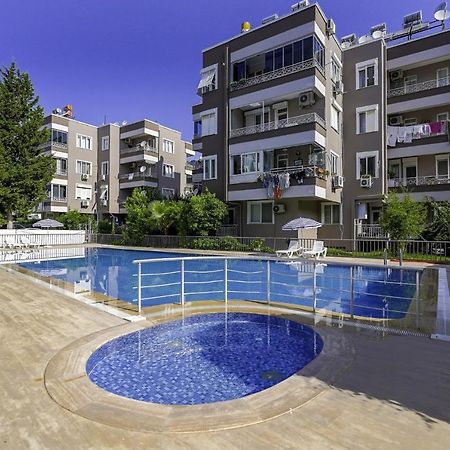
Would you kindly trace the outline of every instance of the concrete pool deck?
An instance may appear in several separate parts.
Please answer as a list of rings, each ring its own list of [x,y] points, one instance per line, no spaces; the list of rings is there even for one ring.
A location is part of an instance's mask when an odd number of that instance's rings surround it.
[[[16,274],[0,270],[0,448],[13,449],[81,449],[194,448],[220,449],[229,448],[382,448],[441,449],[450,447],[450,343],[409,336],[383,336],[370,332],[358,333],[351,330],[335,330],[349,335],[355,348],[354,360],[345,372],[313,398],[291,413],[260,423],[224,431],[185,433],[136,432],[95,422],[67,411],[52,400],[45,388],[44,374],[49,361],[65,347],[77,340],[93,333],[124,325],[125,321],[60,294]],[[319,324],[318,332],[327,325]]]

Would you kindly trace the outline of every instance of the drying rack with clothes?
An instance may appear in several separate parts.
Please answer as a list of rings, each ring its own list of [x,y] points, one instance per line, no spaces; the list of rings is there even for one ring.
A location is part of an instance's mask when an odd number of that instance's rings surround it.
[[[445,134],[447,131],[447,121],[437,121],[434,122],[408,126],[387,126],[387,132],[388,138],[387,145],[391,147],[395,147],[397,143],[410,143],[414,140],[435,135]]]

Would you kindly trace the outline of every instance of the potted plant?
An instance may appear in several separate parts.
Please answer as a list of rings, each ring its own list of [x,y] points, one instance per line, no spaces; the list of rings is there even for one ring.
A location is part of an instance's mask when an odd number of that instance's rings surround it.
[[[396,187],[397,185],[396,173],[394,171],[390,170],[388,172],[388,187]]]

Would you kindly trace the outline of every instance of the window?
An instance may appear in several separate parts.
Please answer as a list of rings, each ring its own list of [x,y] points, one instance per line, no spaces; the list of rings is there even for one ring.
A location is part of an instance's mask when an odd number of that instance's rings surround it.
[[[378,131],[378,105],[373,105],[357,108],[356,109],[356,133],[360,134]]]
[[[405,118],[403,123],[405,127],[406,126],[410,126],[417,125],[417,119],[415,118]]]
[[[92,196],[92,186],[85,185],[81,185],[77,184],[76,187],[76,199],[87,200],[91,200]]]
[[[360,89],[376,85],[378,85],[378,59],[373,59],[356,64],[356,89]]]
[[[341,80],[341,71],[342,65],[339,60],[335,57],[333,56],[331,60],[331,79],[333,83],[335,83]]]
[[[450,84],[450,81],[448,77],[449,75],[449,71],[447,67],[445,67],[437,70],[437,83],[438,87],[447,86]]]
[[[413,87],[417,85],[417,75],[409,75],[404,77],[404,82],[405,92],[412,92],[415,90],[409,88]]]
[[[217,178],[217,155],[211,155],[213,156],[208,156],[204,158],[203,159],[203,176],[204,180],[218,179]]]
[[[448,154],[446,155],[437,155],[436,158],[436,177],[446,179],[450,178],[450,165],[449,156]]]
[[[340,164],[340,160],[339,155],[338,155],[332,151],[330,153],[330,171],[331,175],[338,175],[341,173]]]
[[[52,129],[51,132],[51,136],[50,138],[52,143],[58,143],[66,145],[67,143],[67,139],[68,133],[66,132],[54,129]]]
[[[200,120],[196,121],[194,121],[194,138],[197,138],[202,136],[202,121]]]
[[[107,185],[102,185],[100,191],[100,200],[107,201],[108,201],[109,197],[109,186]]]
[[[102,151],[104,151],[109,150],[110,138],[109,136],[103,136],[102,138],[101,145]]]
[[[67,175],[67,163],[68,165],[67,159],[63,158],[57,158],[56,161],[56,174],[59,175]]]
[[[85,149],[92,150],[92,137],[84,135],[78,134],[76,136],[76,146],[79,148]]]
[[[201,124],[202,136],[205,136],[217,134],[217,117],[216,110],[210,110],[210,111],[203,113],[201,117]]]
[[[169,153],[173,154],[174,152],[175,146],[174,142],[170,140],[164,139],[163,142],[163,151]]]
[[[101,163],[101,175],[107,176],[109,173],[109,162],[107,161],[105,161]]]
[[[53,201],[66,202],[67,200],[67,186],[63,185],[55,184],[51,184],[50,200]]]
[[[76,162],[76,172],[77,174],[92,175],[92,166],[91,162],[90,162],[78,160]]]
[[[215,65],[204,68],[201,71],[201,79],[198,86],[197,93],[201,95],[211,91],[217,89],[217,70],[218,66],[216,63]]]
[[[417,177],[418,173],[417,166],[417,158],[406,158],[402,160],[403,164],[403,173],[404,181],[405,179],[407,185],[416,185],[417,183]]]
[[[286,153],[276,154],[276,168],[281,169],[279,168],[284,168],[288,167],[288,154]]]
[[[273,224],[273,201],[255,201],[253,202],[247,202],[247,224]]]
[[[340,113],[339,109],[337,109],[335,105],[331,105],[330,124],[332,128],[338,132],[340,132]]]
[[[379,151],[374,151],[372,152],[364,152],[356,153],[357,164],[356,165],[356,178],[359,179],[364,175],[370,175],[375,178],[378,178],[378,165]]]
[[[247,153],[239,155],[232,156],[232,174],[235,175],[246,173],[254,173],[260,171],[260,154],[256,152],[252,153]]]
[[[282,102],[274,105],[273,106],[275,118],[275,126],[277,127],[279,126],[279,122],[288,120],[288,106],[287,102]]]
[[[162,191],[162,196],[167,199],[169,199],[173,198],[175,194],[175,190],[173,189],[166,188],[162,188],[161,193]]]
[[[163,164],[163,168],[162,166],[163,171],[163,175],[164,177],[173,178],[175,177],[174,166],[169,164]]]
[[[341,205],[332,203],[322,203],[322,220],[321,218],[322,223],[326,225],[341,224]]]
[[[440,122],[444,121],[448,121],[449,117],[449,113],[447,112],[443,112],[445,113],[440,113],[436,115],[436,121]]]
[[[400,160],[392,160],[390,161],[389,162],[389,178],[397,180],[401,178],[401,165]]]

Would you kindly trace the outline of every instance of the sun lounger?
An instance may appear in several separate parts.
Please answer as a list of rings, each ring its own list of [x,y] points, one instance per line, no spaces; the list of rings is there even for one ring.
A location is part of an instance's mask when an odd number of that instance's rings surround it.
[[[303,250],[303,249],[300,245],[300,243],[296,240],[291,240],[289,244],[288,249],[276,251],[276,256],[280,257],[283,256],[287,256],[288,258],[292,258],[295,254],[299,255]]]
[[[303,257],[314,257],[317,259],[321,256],[326,257],[327,251],[327,247],[324,247],[324,242],[322,241],[315,241],[312,249],[304,251],[302,254]]]

